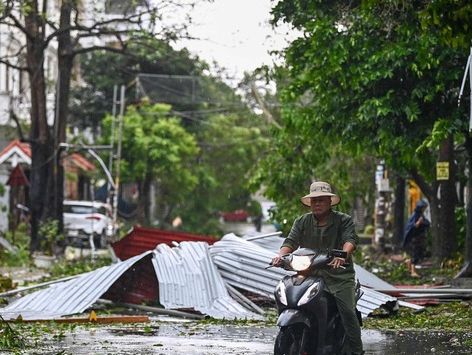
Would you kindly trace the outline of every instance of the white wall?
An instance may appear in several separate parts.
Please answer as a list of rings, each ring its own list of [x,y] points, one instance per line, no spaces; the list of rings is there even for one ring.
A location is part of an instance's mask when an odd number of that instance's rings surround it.
[[[0,165],[0,184],[4,185],[5,189],[5,192],[3,196],[0,196],[0,231],[4,232],[8,230],[8,209],[9,205],[10,187],[5,185],[8,179],[8,172],[5,165]]]

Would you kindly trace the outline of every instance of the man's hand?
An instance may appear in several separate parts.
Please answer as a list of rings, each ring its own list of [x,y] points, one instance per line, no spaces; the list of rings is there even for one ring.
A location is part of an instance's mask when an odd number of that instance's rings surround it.
[[[281,256],[279,255],[276,256],[272,259],[271,264],[273,266],[280,266],[282,262],[281,260]]]
[[[337,268],[344,268],[342,269],[346,268],[343,266],[346,262],[347,261],[343,258],[335,257],[331,262],[327,264],[327,265],[331,266],[336,269]]]
[[[290,253],[293,251],[290,247],[282,246],[279,251],[278,255],[273,258],[271,262],[271,265],[276,266],[281,266],[282,262],[282,256]]]

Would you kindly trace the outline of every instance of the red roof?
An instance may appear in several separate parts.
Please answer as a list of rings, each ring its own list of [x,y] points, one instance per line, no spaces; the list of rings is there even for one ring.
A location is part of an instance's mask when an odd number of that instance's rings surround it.
[[[85,171],[92,171],[96,168],[94,164],[78,153],[72,153],[64,159],[69,160],[81,169]]]
[[[96,169],[95,165],[89,160],[82,155],[78,153],[73,153],[65,157],[65,159],[70,161],[81,169],[85,171],[92,171]],[[16,147],[18,148],[26,155],[30,158],[32,157],[31,149],[29,143],[25,143],[21,142],[17,139],[10,142],[0,153],[0,158],[5,155],[9,153],[10,151]]]
[[[29,143],[20,142],[17,138],[16,140],[11,141],[0,153],[0,157],[1,157],[6,154],[12,149],[16,147],[17,147],[25,154],[30,157],[31,157],[31,151]]]
[[[159,244],[164,243],[170,246],[173,246],[172,242],[195,241],[203,241],[212,244],[217,241],[215,238],[207,236],[175,231],[161,230],[153,228],[144,228],[135,226],[128,235],[119,241],[112,244],[115,253],[121,260],[125,260],[149,250],[153,250]]]

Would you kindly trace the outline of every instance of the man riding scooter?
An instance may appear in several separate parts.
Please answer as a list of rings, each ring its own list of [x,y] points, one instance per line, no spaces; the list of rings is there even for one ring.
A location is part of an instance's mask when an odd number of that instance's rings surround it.
[[[301,202],[305,205],[311,207],[311,212],[303,215],[296,219],[288,236],[283,243],[277,256],[273,258],[272,265],[276,266],[280,264],[282,256],[290,253],[298,248],[323,249],[341,249],[349,254],[347,259],[336,257],[328,264],[332,267],[327,270],[316,270],[316,274],[324,279],[330,294],[335,298],[352,354],[363,354],[361,331],[355,308],[355,274],[352,259],[352,255],[358,242],[358,237],[355,232],[353,220],[349,215],[331,209],[340,202],[340,197],[332,192],[330,185],[326,182],[316,181],[311,184],[309,194],[302,197]]]

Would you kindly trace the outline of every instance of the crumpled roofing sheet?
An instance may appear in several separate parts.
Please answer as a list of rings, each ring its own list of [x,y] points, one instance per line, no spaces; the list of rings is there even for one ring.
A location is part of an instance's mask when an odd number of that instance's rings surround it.
[[[219,241],[210,246],[210,251],[212,258],[226,282],[233,286],[247,291],[274,299],[273,293],[277,284],[284,276],[292,273],[282,269],[273,267],[268,268],[275,253],[260,246],[254,243],[243,239],[231,233],[226,235]]]
[[[46,288],[27,295],[15,301],[6,307],[0,309],[0,314],[6,319],[16,319],[20,314],[23,319],[52,319],[67,315],[82,313],[100,298],[125,272],[151,252],[147,252],[124,261],[100,268],[68,281],[52,285]]]
[[[63,316],[81,313],[94,304],[99,298],[107,295],[109,290],[116,289],[120,284],[119,278],[123,275],[137,263],[145,257],[152,255],[152,263],[149,262],[148,272],[156,275],[159,285],[159,301],[166,309],[192,308],[215,318],[235,319],[236,318],[261,319],[261,316],[249,311],[229,296],[223,280],[209,254],[207,242],[183,242],[177,247],[171,248],[165,244],[160,244],[155,251],[149,251],[124,261],[101,268],[69,281],[53,285],[45,289],[27,295],[0,310],[0,314],[6,319],[16,319],[21,313],[22,319],[53,319]],[[128,292],[132,292],[130,283]],[[136,277],[143,277],[139,273]]]
[[[83,312],[101,297],[106,296],[108,290],[117,288],[119,278],[136,264],[152,253],[152,267],[149,261],[149,273],[156,273],[159,284],[159,301],[167,308],[192,308],[216,318],[260,318],[256,314],[251,312],[232,299],[226,290],[225,282],[237,288],[272,299],[275,286],[284,276],[292,273],[279,268],[267,268],[275,252],[231,234],[225,236],[210,247],[206,242],[183,242],[177,247],[171,248],[165,244],[159,245],[155,251],[149,251],[121,262],[85,274],[75,279],[54,285],[26,296],[0,310],[0,314],[6,319],[15,319],[21,314],[24,319],[50,319]],[[359,302],[359,309],[364,317],[380,306],[396,304],[396,298],[363,288],[364,294]]]
[[[260,319],[260,316],[246,309],[233,299],[229,295],[222,278],[211,258],[208,249],[208,244],[204,242],[183,242],[177,247],[171,248],[164,244],[160,244],[154,252],[153,264],[159,281],[159,301],[166,308],[192,308],[215,318],[233,319],[237,318]]]
[[[226,282],[234,286],[253,293],[265,296],[271,299],[275,299],[273,293],[278,282],[286,275],[293,274],[280,268],[274,268],[266,269],[272,258],[276,255],[276,250],[269,250],[262,247],[257,244],[261,239],[254,239],[250,241],[240,238],[233,234],[227,234],[219,241],[210,246],[210,252],[215,263]],[[398,306],[396,298],[370,289],[365,287],[361,287],[363,294],[358,303],[358,308],[364,319],[377,308],[386,306],[389,310]],[[275,236],[265,238],[264,245],[271,245],[276,246],[281,244],[280,237]]]

